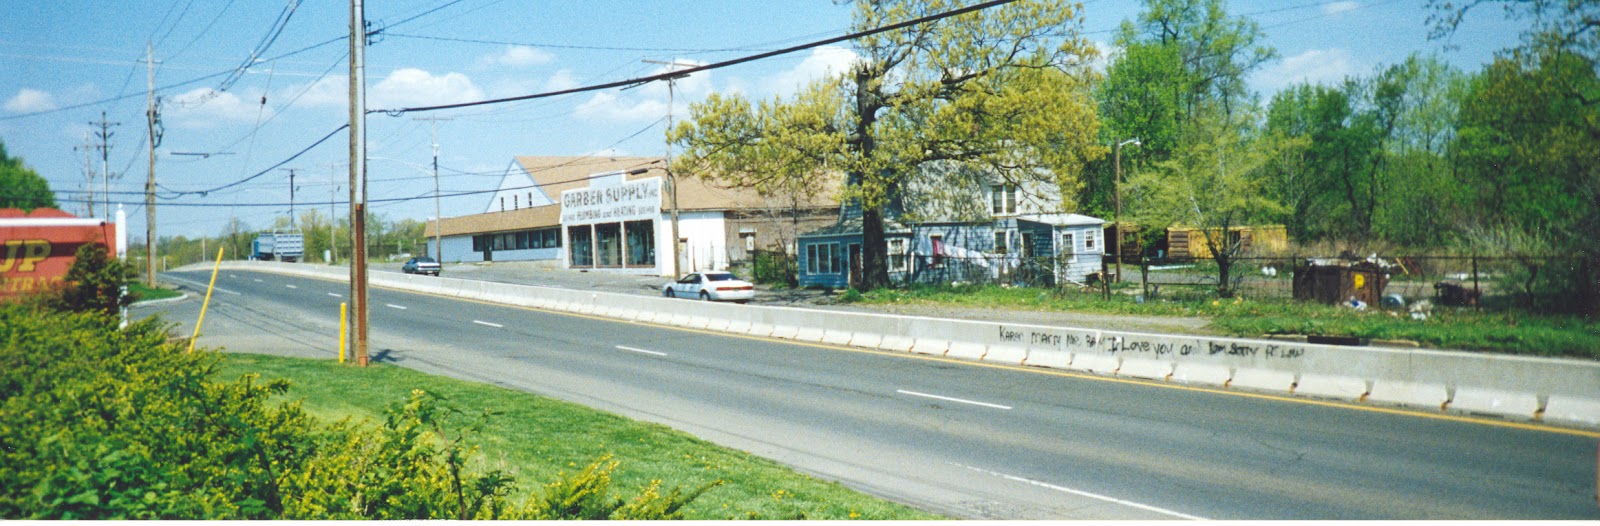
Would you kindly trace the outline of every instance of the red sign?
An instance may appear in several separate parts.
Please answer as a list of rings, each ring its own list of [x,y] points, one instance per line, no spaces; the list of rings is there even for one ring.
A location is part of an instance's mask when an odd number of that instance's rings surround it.
[[[18,295],[38,292],[57,287],[62,283],[73,262],[77,250],[84,244],[98,244],[106,247],[108,254],[115,258],[116,224],[105,220],[78,218],[57,209],[35,209],[30,214],[18,209],[0,209],[0,299]]]

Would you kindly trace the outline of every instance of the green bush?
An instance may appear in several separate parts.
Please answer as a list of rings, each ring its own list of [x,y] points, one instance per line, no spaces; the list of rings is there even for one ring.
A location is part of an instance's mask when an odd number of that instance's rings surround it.
[[[798,268],[796,258],[785,253],[768,251],[755,251],[753,255],[751,265],[751,275],[753,282],[760,284],[768,284],[793,288],[798,286]]]
[[[610,496],[607,458],[585,471],[596,482],[560,483],[539,499],[512,506],[506,499],[516,491],[515,479],[497,470],[479,471],[478,449],[471,440],[491,414],[469,415],[438,395],[414,390],[406,401],[391,404],[382,423],[320,422],[304,413],[298,402],[281,401],[290,384],[285,380],[262,382],[252,373],[227,382],[211,379],[220,355],[204,351],[189,353],[169,339],[161,322],[149,319],[116,331],[114,317],[102,311],[61,312],[23,305],[0,305],[0,515],[5,519],[452,519],[540,517],[559,518],[679,518],[681,507],[712,486],[684,494],[675,489],[663,497],[654,484],[629,502]],[[573,503],[558,509],[542,503],[554,501]]]

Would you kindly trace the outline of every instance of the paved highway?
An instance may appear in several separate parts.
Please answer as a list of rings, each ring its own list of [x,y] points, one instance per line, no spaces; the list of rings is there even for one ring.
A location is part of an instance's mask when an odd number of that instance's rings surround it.
[[[1490,420],[1474,420],[1076,374],[717,334],[376,289],[371,292],[371,348],[374,359],[410,368],[529,391],[677,428],[705,439],[779,461],[824,479],[952,517],[1025,519],[1596,519],[1597,434]],[[233,351],[330,358],[337,352],[338,307],[348,289],[344,283],[239,271],[221,273],[199,344]],[[163,278],[186,287],[192,299],[135,308],[135,317],[159,312],[187,335],[197,317],[208,272],[174,272]]]

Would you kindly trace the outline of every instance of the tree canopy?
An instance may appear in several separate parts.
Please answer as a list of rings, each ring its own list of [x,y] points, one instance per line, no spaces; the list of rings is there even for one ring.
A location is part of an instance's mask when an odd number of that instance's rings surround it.
[[[28,210],[39,208],[53,208],[57,206],[54,195],[45,179],[32,169],[25,166],[22,159],[8,156],[2,142],[0,142],[0,208],[17,208]]]

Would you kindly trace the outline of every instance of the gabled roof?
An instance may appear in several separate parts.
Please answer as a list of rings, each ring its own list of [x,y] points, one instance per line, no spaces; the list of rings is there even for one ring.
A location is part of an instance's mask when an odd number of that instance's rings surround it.
[[[556,226],[560,221],[561,193],[567,190],[586,188],[601,175],[622,173],[627,181],[665,177],[663,158],[657,157],[540,156],[517,156],[507,179],[531,177],[533,184],[502,182],[499,191],[490,198],[488,213],[443,218],[443,235],[475,234]],[[754,210],[791,207],[787,200],[765,198],[752,189],[723,187],[706,179],[679,174],[678,207],[680,211]],[[838,206],[837,194],[839,178],[826,178],[824,189],[808,201],[800,203],[801,208],[834,208]],[[520,200],[506,199],[504,212],[499,210],[499,196],[524,195]],[[661,210],[671,209],[670,194],[663,190]],[[429,221],[425,229],[426,235],[434,235],[434,221]],[[626,175],[627,170],[646,169],[640,174]],[[542,205],[529,207],[530,203]]]

